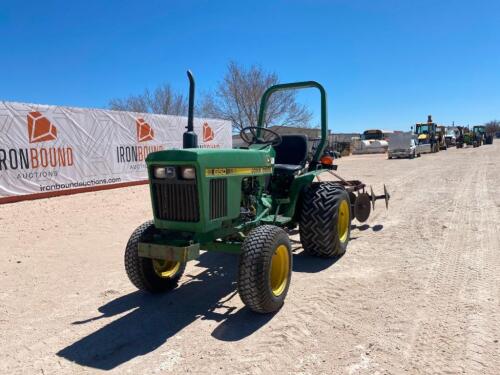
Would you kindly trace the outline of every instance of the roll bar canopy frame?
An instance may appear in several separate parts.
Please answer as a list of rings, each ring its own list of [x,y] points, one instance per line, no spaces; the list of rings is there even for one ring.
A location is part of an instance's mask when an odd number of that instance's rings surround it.
[[[313,158],[313,163],[316,164],[320,159],[326,146],[328,134],[327,104],[326,92],[323,86],[319,83],[315,81],[306,81],[302,82],[298,82],[279,84],[269,87],[264,93],[261,99],[258,121],[257,126],[259,127],[258,132],[258,136],[260,136],[260,128],[264,128],[264,123],[265,115],[269,99],[272,94],[279,91],[313,88],[317,88],[320,92],[321,96],[320,98],[321,104],[321,137],[320,142]]]

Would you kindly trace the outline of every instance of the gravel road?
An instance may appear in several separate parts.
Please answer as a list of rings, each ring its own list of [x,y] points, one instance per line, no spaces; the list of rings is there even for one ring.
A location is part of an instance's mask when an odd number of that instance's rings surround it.
[[[344,177],[361,179],[380,193],[385,182],[392,195],[389,211],[380,200],[366,225],[355,223],[347,253],[339,260],[321,260],[303,255],[298,238],[294,235],[294,270],[291,287],[284,307],[276,315],[255,315],[244,308],[236,292],[237,257],[207,252],[189,265],[179,287],[168,295],[150,296],[137,292],[127,279],[123,264],[124,246],[134,228],[151,217],[148,188],[143,186],[4,205],[0,206],[0,374],[73,374],[106,372],[120,374],[371,374],[434,373],[500,374],[500,141],[492,146],[445,151],[412,160],[388,160],[382,155],[363,155],[339,159],[339,173]]]

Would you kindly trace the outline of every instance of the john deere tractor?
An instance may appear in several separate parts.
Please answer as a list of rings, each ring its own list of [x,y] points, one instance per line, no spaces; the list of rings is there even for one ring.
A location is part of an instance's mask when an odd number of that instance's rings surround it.
[[[463,136],[461,137],[463,138],[462,147],[465,145],[468,146],[473,146],[473,148],[481,146],[480,145],[481,139],[476,132],[475,132],[468,127],[463,127],[461,131],[462,131]]]
[[[251,310],[261,313],[275,312],[282,306],[290,286],[293,259],[287,230],[299,226],[300,239],[305,253],[319,257],[336,257],[345,253],[350,239],[351,220],[355,217],[362,221],[366,220],[377,199],[385,199],[387,207],[389,196],[384,186],[384,194],[379,196],[366,192],[364,184],[359,181],[347,181],[336,175],[331,157],[323,154],[327,139],[327,117],[326,92],[322,85],[313,81],[274,85],[267,90],[262,96],[257,126],[242,128],[240,135],[248,146],[241,149],[197,149],[197,136],[193,129],[194,78],[188,70],[190,85],[188,125],[183,137],[183,149],[166,150],[149,154],[146,160],[154,218],[138,227],[131,235],[125,250],[125,266],[128,277],[138,289],[154,293],[166,292],[175,288],[185,269],[187,261],[196,259],[202,250],[239,254],[238,289],[241,299]],[[281,135],[263,126],[269,99],[277,91],[301,89],[317,88],[321,95],[321,139],[311,160],[307,161],[308,141],[305,135]],[[320,175],[328,172],[338,180],[326,182]]]
[[[486,127],[483,125],[475,125],[477,126],[473,126],[473,132],[475,136],[476,142],[477,140],[477,145],[480,146],[484,144],[492,144],[492,142],[493,138],[491,134],[487,134],[486,131]]]

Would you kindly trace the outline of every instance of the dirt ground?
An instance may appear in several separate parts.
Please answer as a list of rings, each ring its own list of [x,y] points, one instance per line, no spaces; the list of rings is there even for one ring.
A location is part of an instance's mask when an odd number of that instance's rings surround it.
[[[385,182],[392,195],[389,211],[380,200],[366,225],[355,223],[346,255],[337,260],[321,260],[303,255],[295,235],[294,268],[291,287],[284,307],[275,315],[255,315],[244,308],[236,292],[235,278],[238,257],[204,252],[199,260],[190,263],[179,287],[168,295],[152,296],[137,292],[128,280],[123,266],[123,250],[129,236],[136,226],[152,217],[147,186],[83,194],[0,206],[0,374],[71,374],[107,372],[121,374],[368,374],[435,373],[500,374],[500,141],[492,146],[459,150],[453,149],[412,160],[388,160],[382,155],[366,155],[344,158],[339,161],[339,173],[346,177],[361,179],[380,193]]]

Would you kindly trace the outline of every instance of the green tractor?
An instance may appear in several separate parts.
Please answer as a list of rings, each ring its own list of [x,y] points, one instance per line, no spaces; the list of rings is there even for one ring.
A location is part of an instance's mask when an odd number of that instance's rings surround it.
[[[188,71],[190,85],[188,125],[183,137],[183,149],[166,150],[149,154],[146,160],[154,218],[138,227],[131,235],[125,250],[125,267],[129,279],[138,289],[154,293],[166,292],[175,288],[185,269],[187,261],[197,259],[201,250],[239,254],[238,292],[245,305],[255,312],[268,313],[277,311],[283,304],[290,285],[293,259],[291,245],[287,230],[299,226],[300,239],[305,253],[319,257],[338,257],[345,253],[350,238],[351,220],[355,217],[360,221],[366,221],[377,199],[385,199],[386,208],[390,197],[384,185],[384,194],[377,196],[360,181],[346,181],[336,174],[332,158],[323,154],[327,139],[327,119],[326,92],[319,83],[312,81],[274,85],[263,94],[257,126],[242,129],[240,135],[248,146],[242,149],[197,149],[197,136],[193,129],[194,81],[192,74]],[[315,150],[311,160],[307,160],[308,141],[305,135],[281,135],[263,126],[269,99],[274,92],[316,87],[321,93],[321,139]],[[323,173],[329,173],[339,179],[327,182],[319,176]]]
[[[474,125],[472,128],[472,132],[474,135],[474,140],[476,144],[476,147],[482,146],[484,143],[486,136],[486,127],[482,125]]]
[[[479,146],[483,144],[492,144],[493,142],[493,135],[486,132],[486,126],[482,125],[477,125],[473,127],[473,132],[475,135]]]
[[[475,132],[470,130],[469,127],[464,127],[458,126],[457,129],[458,129],[456,139],[456,147],[458,148],[462,148],[465,146],[469,146],[478,147],[480,140],[480,139]]]
[[[472,130],[471,131],[469,127],[466,127],[464,131],[464,143],[468,146],[473,146],[473,148],[479,147],[481,144],[481,140],[480,136],[476,131]]]

